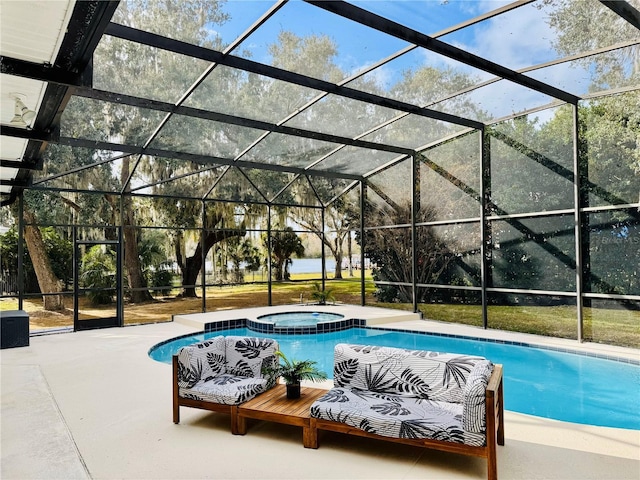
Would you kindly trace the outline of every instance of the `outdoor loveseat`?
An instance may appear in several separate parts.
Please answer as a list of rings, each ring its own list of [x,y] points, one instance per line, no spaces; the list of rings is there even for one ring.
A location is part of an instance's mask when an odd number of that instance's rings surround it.
[[[237,409],[239,405],[249,400],[275,386],[275,380],[262,375],[263,368],[278,364],[275,352],[280,347],[274,339],[236,336],[218,336],[202,342],[183,347],[173,357],[173,421],[177,424],[180,420],[179,407],[184,406],[231,414],[231,430],[233,434],[238,434],[238,420]]]
[[[502,366],[493,364],[482,357],[374,346],[338,344],[335,348],[334,367],[334,387],[311,406],[310,430],[314,438],[312,448],[318,448],[318,430],[328,430],[486,458],[488,465],[488,479],[497,480],[497,467],[496,456],[497,444],[504,445]]]

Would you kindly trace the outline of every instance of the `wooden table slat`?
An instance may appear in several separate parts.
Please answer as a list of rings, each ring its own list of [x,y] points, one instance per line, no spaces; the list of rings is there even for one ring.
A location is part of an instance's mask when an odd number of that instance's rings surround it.
[[[303,443],[307,448],[309,442],[310,408],[315,401],[327,392],[327,390],[308,387],[301,387],[301,397],[297,399],[286,399],[286,385],[281,384],[238,407],[237,414],[241,421],[243,433],[246,427],[243,418],[250,418],[303,427]]]

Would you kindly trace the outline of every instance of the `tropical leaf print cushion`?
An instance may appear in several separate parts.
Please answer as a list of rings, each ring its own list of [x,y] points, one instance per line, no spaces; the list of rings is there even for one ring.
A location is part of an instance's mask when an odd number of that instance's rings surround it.
[[[473,432],[484,432],[486,429],[486,422],[485,415],[486,411],[485,394],[489,379],[493,370],[493,364],[489,361],[484,361],[477,364],[467,380],[464,397],[463,408],[463,426],[466,431]]]
[[[277,343],[273,339],[252,337],[228,336],[226,339],[226,373],[239,376],[248,377],[262,378],[262,369],[264,361],[276,361],[275,352],[279,347]]]
[[[428,438],[480,446],[486,443],[484,397],[487,383],[494,366],[482,357],[375,346],[337,344],[334,351],[334,388],[314,403],[311,408],[311,417],[339,422],[379,435],[400,438]]]
[[[421,398],[449,402],[462,402],[467,378],[477,363],[486,360],[482,357],[386,347],[339,344],[334,349],[334,384],[338,386]]]
[[[245,402],[253,398],[257,395],[265,391],[267,382],[265,379],[235,376],[228,374],[222,374],[207,382],[201,383],[191,388],[181,389],[181,397],[229,405],[237,405]]]
[[[223,336],[218,336],[211,339],[184,347],[178,353],[178,382],[180,387],[191,387],[201,381],[207,381],[225,371],[225,340]]]
[[[261,373],[263,364],[268,363],[274,365],[277,361],[275,351],[279,348],[277,342],[271,339],[233,336],[218,336],[206,341],[184,347],[178,353],[178,377],[179,393],[180,397],[222,404],[237,405],[247,401],[274,385],[262,377]]]
[[[484,445],[485,435],[465,432],[462,423],[462,405],[454,403],[433,401],[409,397],[397,396],[335,387],[311,406],[311,417],[339,422],[372,433],[387,437],[416,439],[427,438],[479,446]]]

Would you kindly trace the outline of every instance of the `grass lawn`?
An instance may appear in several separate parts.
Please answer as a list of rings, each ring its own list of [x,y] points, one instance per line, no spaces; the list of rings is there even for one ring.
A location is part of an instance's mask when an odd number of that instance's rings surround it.
[[[573,339],[577,338],[577,323],[575,306],[488,306],[489,328]],[[620,309],[585,308],[583,327],[585,340],[614,345],[640,348],[640,312]],[[173,314],[202,312],[202,298],[179,298],[177,289],[169,295],[157,298],[152,302],[141,304],[125,304],[125,324],[151,323],[170,320]],[[267,284],[243,284],[234,286],[207,287],[206,310],[212,311],[264,306],[268,304]],[[419,308],[424,318],[446,322],[482,326],[482,308],[476,305],[442,304],[420,304]],[[302,296],[304,302],[312,302],[313,283],[318,282],[318,274],[300,274],[292,276],[292,281],[272,284],[272,301],[273,305],[298,304]],[[61,312],[47,312],[42,309],[42,301],[40,297],[25,299],[24,308],[30,315],[31,330],[60,327],[73,326],[73,311],[69,308]],[[356,271],[354,277],[345,276],[343,280],[328,280],[325,287],[331,290],[336,302],[359,305],[361,301],[360,272]],[[365,273],[365,290],[368,305],[412,311],[411,304],[394,304],[371,302],[375,288],[369,271]],[[98,318],[114,310],[113,306],[92,306],[84,297],[80,299],[80,318]],[[17,309],[18,303],[16,299],[1,299],[0,310]],[[72,306],[72,296],[66,298],[67,306]]]
[[[488,327],[494,329],[512,331],[564,338],[577,339],[578,328],[576,315],[576,307],[564,305],[560,306],[488,306]],[[621,309],[583,308],[583,336],[586,341],[638,348],[640,348],[640,312]],[[482,306],[474,305],[446,304],[420,304],[419,308],[424,318],[434,320],[478,326],[482,326]],[[379,307],[411,309],[410,304],[385,304],[379,303]]]

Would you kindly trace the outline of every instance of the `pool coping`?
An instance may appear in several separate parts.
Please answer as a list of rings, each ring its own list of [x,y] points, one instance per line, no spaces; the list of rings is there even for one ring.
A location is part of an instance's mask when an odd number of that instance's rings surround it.
[[[640,360],[626,357],[594,352],[586,351],[563,347],[520,341],[499,339],[483,337],[477,337],[466,335],[435,332],[420,331],[403,328],[377,327],[366,327],[374,329],[426,335],[467,340],[481,341],[489,343],[518,346],[571,354],[620,362],[640,366]]]
[[[640,359],[595,352],[580,350],[573,348],[563,347],[522,341],[490,338],[477,336],[426,331],[404,328],[368,325],[366,319],[345,319],[338,321],[319,322],[317,326],[299,327],[275,327],[273,323],[243,318],[229,320],[220,320],[208,322],[204,330],[178,336],[155,344],[148,351],[149,356],[156,349],[176,340],[196,335],[204,335],[215,332],[240,328],[246,328],[257,333],[293,335],[300,334],[320,334],[346,330],[352,328],[362,328],[373,330],[408,333],[412,334],[468,340],[499,344],[533,348],[561,353],[565,353],[619,362],[640,366]]]

